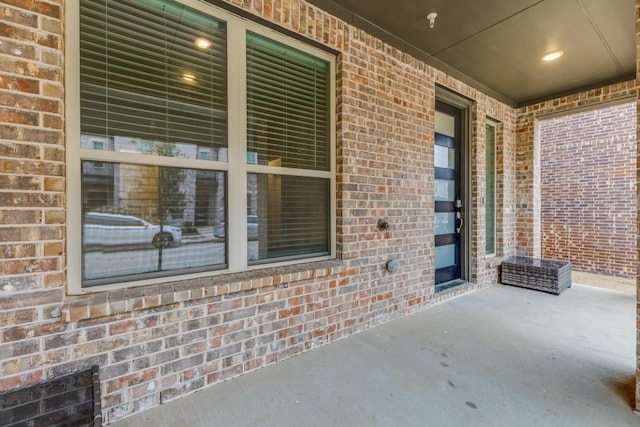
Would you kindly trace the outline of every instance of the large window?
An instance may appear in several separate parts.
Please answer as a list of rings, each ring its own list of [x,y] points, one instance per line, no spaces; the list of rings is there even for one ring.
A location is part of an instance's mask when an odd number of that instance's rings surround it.
[[[69,200],[69,271],[71,292],[92,286],[152,283],[166,276],[209,274],[213,271],[242,271],[256,264],[290,262],[334,256],[333,80],[334,60],[330,54],[288,38],[213,7],[188,0],[183,3],[170,0],[81,0],[78,6],[70,2],[68,22],[79,22],[77,34],[72,27],[68,38],[68,57],[79,57],[77,69],[68,70]]]
[[[493,122],[486,123],[486,197],[485,212],[486,228],[486,255],[494,255],[496,251],[496,124]]]

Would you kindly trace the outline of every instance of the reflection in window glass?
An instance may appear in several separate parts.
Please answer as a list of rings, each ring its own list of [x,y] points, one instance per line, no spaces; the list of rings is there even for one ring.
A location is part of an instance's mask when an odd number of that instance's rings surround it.
[[[435,235],[451,234],[455,233],[455,223],[456,221],[454,212],[436,212],[435,215]]]
[[[455,169],[455,151],[454,149],[439,145],[434,145],[435,167],[453,169]]]
[[[455,201],[455,181],[453,180],[435,179],[435,201]]]
[[[325,255],[329,253],[329,193],[329,179],[269,174],[248,174],[248,192],[254,202],[248,213],[248,261],[267,260],[277,258],[299,258],[311,255]]]
[[[225,241],[214,236],[214,225],[224,220],[225,172],[142,165],[105,163],[106,167],[96,168],[95,162],[82,161],[83,177],[82,183],[83,217],[82,237],[83,249],[83,277],[86,285],[104,284],[111,281],[99,280],[117,277],[119,281],[140,279],[147,276],[154,277],[178,270],[188,272],[201,267],[226,266]]]
[[[455,117],[446,113],[440,111],[436,111],[435,126],[435,132],[444,135],[455,138]]]
[[[435,246],[435,268],[438,269],[452,266],[456,264],[456,246],[454,243],[453,245]]]

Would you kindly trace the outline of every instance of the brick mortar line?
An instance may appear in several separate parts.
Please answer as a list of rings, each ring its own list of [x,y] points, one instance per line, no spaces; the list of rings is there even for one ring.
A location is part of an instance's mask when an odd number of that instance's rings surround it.
[[[35,58],[33,59],[15,55],[4,53],[0,53],[0,59],[12,59],[16,62],[34,63],[48,68],[53,68],[63,70],[65,66],[59,65],[49,64],[42,59],[44,58]],[[35,46],[49,52],[50,53],[54,53],[62,55],[60,50],[56,48],[50,48],[36,43]],[[7,40],[16,40],[18,39],[4,38],[0,37],[0,41]],[[4,71],[0,74],[4,75],[8,75],[13,74],[6,71]]]
[[[6,25],[16,29],[25,30],[38,35],[45,34],[55,36],[61,39],[64,37],[62,33],[56,33],[43,29],[40,20],[38,19],[37,26],[33,27],[13,21],[4,21]],[[9,40],[35,47],[43,47],[58,52],[58,49],[48,47],[38,43],[37,41],[25,39],[8,37],[9,36],[0,36],[0,40]],[[60,23],[61,30],[64,25],[60,19],[45,15],[35,12],[29,11],[26,13],[30,13],[37,18],[44,18]],[[20,10],[19,8],[14,10]]]

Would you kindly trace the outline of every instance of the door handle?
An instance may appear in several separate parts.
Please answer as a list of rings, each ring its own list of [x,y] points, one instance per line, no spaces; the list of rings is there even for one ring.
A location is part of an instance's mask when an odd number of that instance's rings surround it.
[[[456,227],[456,233],[460,234],[461,230],[464,225],[464,220],[462,216],[461,212],[456,212],[456,221],[459,221],[459,223]]]

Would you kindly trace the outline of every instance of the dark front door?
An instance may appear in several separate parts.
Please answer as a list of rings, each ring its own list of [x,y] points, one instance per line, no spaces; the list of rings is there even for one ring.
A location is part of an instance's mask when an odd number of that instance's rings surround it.
[[[464,223],[462,206],[461,181],[461,152],[462,148],[461,125],[461,110],[437,100],[436,105],[434,160],[435,168],[435,285],[461,279],[461,234]]]

